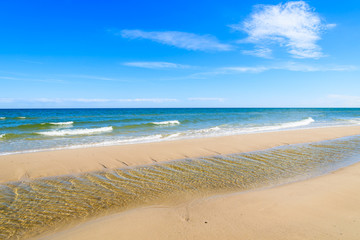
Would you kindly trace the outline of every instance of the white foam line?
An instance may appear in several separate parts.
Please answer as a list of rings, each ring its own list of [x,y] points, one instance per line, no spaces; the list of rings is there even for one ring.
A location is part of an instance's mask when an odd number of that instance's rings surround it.
[[[55,125],[71,125],[75,122],[71,121],[67,121],[69,122],[51,122],[48,124]],[[44,124],[46,124],[45,122]]]
[[[155,122],[152,122],[152,124],[159,125],[176,125],[181,123],[177,120],[172,120],[170,121]]]
[[[175,133],[165,137],[159,134],[146,137],[137,138],[124,140],[111,141],[96,143],[85,144],[60,147],[53,148],[39,149],[28,150],[12,152],[4,152],[0,153],[0,156],[29,153],[40,152],[71,149],[79,149],[93,147],[113,146],[120,145],[128,145],[142,143],[155,142],[170,141],[184,139],[197,139],[205,137],[204,135],[201,136],[197,135],[187,136],[182,133]],[[235,135],[248,134],[247,132],[237,133],[232,132],[232,134],[216,135],[217,136],[224,136]],[[302,128],[305,129],[317,129],[328,128],[329,126],[319,126],[315,127]],[[332,127],[346,127],[350,125],[339,125],[337,126],[331,126]],[[291,129],[287,131],[293,131],[298,129]],[[182,137],[175,138],[180,135]],[[267,131],[270,132],[277,132],[275,131]],[[178,135],[176,136],[170,136],[172,135]]]
[[[39,134],[47,136],[57,136],[76,135],[86,135],[97,134],[105,132],[110,132],[113,130],[112,126],[108,127],[105,127],[89,129],[74,129],[58,130],[43,132],[37,132],[37,134]]]

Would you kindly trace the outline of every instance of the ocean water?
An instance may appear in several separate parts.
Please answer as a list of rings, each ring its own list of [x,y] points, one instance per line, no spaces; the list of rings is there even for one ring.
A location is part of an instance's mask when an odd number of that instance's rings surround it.
[[[222,136],[258,132],[277,131],[300,128],[311,128],[331,126],[360,125],[360,109],[345,108],[341,109],[316,109],[280,108],[278,109],[258,108],[177,108],[175,109],[0,109],[0,155],[57,149],[78,148],[94,146],[104,146],[139,143],[214,136]]]

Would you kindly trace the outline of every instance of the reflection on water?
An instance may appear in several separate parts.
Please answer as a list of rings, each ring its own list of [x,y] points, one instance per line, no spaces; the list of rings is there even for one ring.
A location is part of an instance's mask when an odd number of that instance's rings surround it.
[[[281,147],[268,150],[240,154],[192,159],[187,159],[153,165],[117,170],[84,174],[76,176],[66,176],[40,179],[31,181],[8,183],[0,186],[0,239],[19,239],[39,234],[65,224],[104,214],[110,211],[119,211],[143,205],[156,203],[186,194],[203,195],[233,191],[239,191],[297,180],[328,171],[351,163],[355,161],[354,156],[359,156],[360,150],[360,137],[351,137],[342,139],[310,144]]]

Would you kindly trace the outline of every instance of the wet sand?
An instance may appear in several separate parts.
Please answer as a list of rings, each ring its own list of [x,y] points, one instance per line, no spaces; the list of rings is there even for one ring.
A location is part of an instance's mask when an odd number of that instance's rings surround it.
[[[72,239],[78,240],[105,239],[109,240],[116,239],[140,240],[155,239],[173,240],[194,239],[203,240],[252,239],[273,240],[306,239],[327,240],[338,239],[355,240],[360,239],[360,163],[336,171],[330,174],[308,180],[263,190],[218,196],[195,200],[177,205],[161,205],[137,209],[97,219],[80,225],[72,229],[42,238],[43,240]]]
[[[319,141],[360,134],[360,126],[355,126],[351,127],[335,127],[295,130],[249,134],[230,136],[193,139],[139,144],[88,148],[50,151],[10,155],[0,156],[0,182],[4,182],[33,179],[35,178],[73,174],[133,166],[142,165],[191,157],[198,157],[237,153],[260,150],[283,145]]]

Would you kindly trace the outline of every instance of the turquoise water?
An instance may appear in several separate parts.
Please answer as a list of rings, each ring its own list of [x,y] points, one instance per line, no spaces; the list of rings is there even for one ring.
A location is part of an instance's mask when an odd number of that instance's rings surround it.
[[[0,109],[0,155],[55,149],[89,147],[138,143],[213,136],[221,136],[256,132],[275,131],[290,129],[348,125],[360,125],[360,109],[287,109],[233,108],[211,109],[205,109],[25,109]]]

